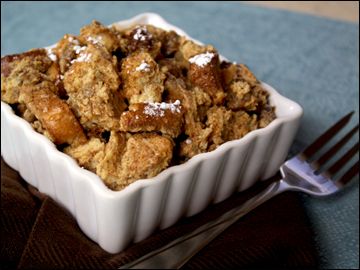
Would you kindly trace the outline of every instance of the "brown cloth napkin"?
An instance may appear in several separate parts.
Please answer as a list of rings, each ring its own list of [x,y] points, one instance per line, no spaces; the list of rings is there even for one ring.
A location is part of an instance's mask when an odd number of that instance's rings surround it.
[[[152,236],[142,242],[130,245],[126,250],[117,254],[109,254],[82,233],[73,217],[69,213],[50,198],[29,185],[13,170],[1,160],[1,252],[0,259],[1,269],[117,269],[122,265],[140,257],[166,244],[187,232],[191,231],[237,205],[256,192],[260,185],[249,190],[233,196],[222,203],[211,206],[206,210],[196,216],[184,219],[177,224],[167,229],[155,232]],[[280,267],[293,268],[318,267],[318,259],[308,221],[298,197],[295,193],[284,193],[266,203],[244,217],[237,222],[213,241],[188,262],[183,268],[191,269],[222,268]]]

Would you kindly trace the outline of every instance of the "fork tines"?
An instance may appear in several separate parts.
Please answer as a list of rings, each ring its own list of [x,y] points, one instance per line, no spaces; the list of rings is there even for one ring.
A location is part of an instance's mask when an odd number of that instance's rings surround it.
[[[355,111],[352,111],[341,119],[331,127],[316,140],[310,145],[302,152],[302,155],[306,157],[307,159],[314,155],[318,150],[330,140],[348,123],[352,116],[354,112]]]
[[[357,160],[352,166],[337,182],[339,184],[344,185],[350,181],[353,177],[359,173],[359,163]]]
[[[344,128],[351,118],[354,112],[350,112],[331,127],[300,154],[298,155],[304,160],[308,160],[324,146],[328,142],[333,138]],[[353,128],[319,158],[311,163],[311,166],[316,170],[317,170],[333,157],[352,137],[359,129],[359,125],[358,124]],[[359,152],[359,142],[358,142],[350,148],[345,154],[331,165],[323,174],[331,178],[335,176],[349,161],[355,154]],[[357,160],[343,175],[339,177],[338,183],[343,185],[350,181],[354,176],[358,174],[359,170],[359,161]]]

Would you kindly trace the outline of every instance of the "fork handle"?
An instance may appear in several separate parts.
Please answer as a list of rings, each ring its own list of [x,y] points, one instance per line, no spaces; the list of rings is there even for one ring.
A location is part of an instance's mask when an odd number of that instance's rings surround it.
[[[207,223],[190,233],[183,236],[156,250],[145,255],[134,261],[120,267],[119,269],[170,269],[177,269],[183,266],[187,262],[204,247],[216,237],[242,217],[263,203],[284,191],[288,190],[288,186],[284,181],[280,180],[272,183],[264,190],[237,207],[227,212],[216,219]]]

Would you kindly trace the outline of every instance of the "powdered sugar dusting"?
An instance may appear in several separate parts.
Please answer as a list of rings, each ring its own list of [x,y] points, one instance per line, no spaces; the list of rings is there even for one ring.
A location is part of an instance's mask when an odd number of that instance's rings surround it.
[[[101,45],[102,40],[102,36],[96,36],[94,37],[90,36],[87,38],[87,42],[88,41],[94,44],[95,44],[95,45],[100,43]]]
[[[71,65],[72,64],[76,62],[86,62],[90,61],[92,55],[90,54],[85,53],[85,51],[87,48],[87,46],[80,46],[80,44],[78,40],[71,36],[66,37],[71,44],[72,42],[73,48],[72,48],[78,56],[77,58],[70,61]]]
[[[160,103],[148,103],[147,106],[144,107],[144,109],[143,113],[149,116],[156,117],[163,117],[165,114],[164,110],[162,110],[159,106]]]
[[[71,65],[72,64],[76,62],[89,62],[91,58],[92,54],[82,53],[81,53],[78,58],[75,59],[71,61]]]
[[[79,41],[75,39],[71,36],[70,36],[67,38],[69,42],[75,44],[75,45],[79,45]]]
[[[214,53],[207,52],[205,53],[196,55],[189,59],[190,64],[191,63],[195,63],[197,66],[202,67],[203,67],[210,63],[212,59],[215,55]]]
[[[149,34],[145,26],[138,26],[136,29],[136,31],[134,35],[133,36],[134,39],[137,40],[144,41],[148,38],[151,38],[151,34]]]
[[[150,65],[143,60],[142,60],[141,64],[137,67],[136,68],[135,70],[138,71],[142,71],[146,72],[150,71]]]
[[[87,48],[84,46],[82,47],[78,45],[75,45],[73,48],[76,54],[79,54]]]
[[[180,113],[180,104],[181,104],[179,100],[177,100],[173,103],[167,103],[163,102],[159,103],[158,102],[154,103],[150,102],[144,107],[144,109],[143,113],[149,116],[156,117],[164,117],[165,115],[165,110],[169,110],[173,113]]]
[[[50,59],[54,62],[57,61],[57,56],[53,53],[51,48],[48,48],[47,50],[47,54]]]

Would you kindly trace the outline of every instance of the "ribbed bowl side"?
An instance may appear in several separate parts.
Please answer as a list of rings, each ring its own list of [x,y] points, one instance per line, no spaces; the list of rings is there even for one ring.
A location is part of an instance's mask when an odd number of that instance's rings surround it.
[[[10,129],[8,130],[11,140],[15,141],[14,147],[16,159],[18,163],[18,167],[20,175],[25,179],[32,185],[36,187],[38,186],[37,183],[38,181],[35,174],[33,157],[31,156],[29,147],[29,141],[25,133],[24,129],[17,125],[15,125]]]
[[[134,227],[138,221],[136,220],[137,212],[137,206],[140,200],[141,188],[133,192],[124,194],[124,196],[118,197],[112,194],[115,194],[102,191],[95,190],[95,201],[98,237],[97,237],[99,245],[108,252],[112,253],[116,253],[124,249],[129,243],[133,241],[134,233]]]
[[[243,172],[240,172],[241,178],[238,185],[237,190],[241,191],[245,190],[250,187],[258,181],[263,171],[266,167],[267,163],[271,158],[271,150],[272,146],[271,144],[273,137],[276,133],[276,129],[272,129],[271,131],[261,136],[256,136],[253,140],[253,146],[247,157],[247,166],[243,166]]]
[[[71,176],[72,186],[74,198],[76,217],[78,224],[85,234],[94,241],[98,242],[98,229],[96,213],[96,206],[95,202],[94,189],[89,183],[89,179],[81,173],[73,173]]]
[[[192,194],[189,199],[189,203],[185,216],[191,216],[197,214],[208,206],[212,199],[212,195],[217,183],[220,179],[219,174],[223,173],[222,172],[223,164],[227,155],[223,154],[220,156],[218,156],[207,159],[206,162],[203,162],[197,176],[197,180],[192,187],[191,194]]]
[[[278,132],[273,141],[273,145],[271,153],[271,157],[267,165],[262,174],[261,179],[265,180],[274,175],[278,171],[280,166],[284,162],[287,157],[288,153],[297,131],[300,123],[300,118],[296,119],[298,120],[294,120],[285,124],[283,122],[278,128]]]
[[[184,215],[189,203],[189,200],[192,195],[193,185],[197,182],[197,177],[201,164],[186,169],[180,173],[175,173],[172,175],[172,179],[171,183],[168,188],[167,193],[167,199],[164,203],[163,213],[162,214],[159,227],[162,229],[166,228],[174,224]]]
[[[15,154],[15,144],[12,142],[10,133],[12,128],[12,127],[6,113],[3,112],[4,108],[3,109],[3,105],[1,105],[1,154],[6,162],[8,164],[13,168],[18,171],[18,165],[19,167]]]
[[[48,155],[51,173],[54,178],[55,196],[56,201],[61,205],[68,209],[73,216],[75,216],[75,210],[74,199],[71,180],[72,179],[71,175],[73,171],[68,169],[67,162],[61,159],[58,159],[58,155]]]
[[[142,188],[139,198],[138,203],[138,208],[136,218],[134,222],[135,226],[135,230],[134,235],[135,235],[134,242],[138,242],[142,240],[151,235],[152,232],[157,228],[159,224],[159,220],[163,210],[163,206],[167,199],[168,195],[167,190],[169,183],[171,177],[167,177],[163,176],[157,185],[149,185]]]
[[[245,169],[243,168],[247,162],[247,156],[252,147],[251,142],[244,147],[238,147],[227,150],[228,157],[227,161],[226,161],[220,183],[217,188],[214,195],[214,203],[220,202],[226,199],[233,194],[239,184],[239,179],[241,176],[241,172]]]
[[[56,199],[55,182],[49,161],[48,153],[46,152],[46,148],[42,147],[41,142],[40,143],[37,139],[30,144],[29,143],[32,159],[37,162],[34,162],[34,168],[36,176],[38,180],[37,187],[39,191],[45,193],[51,197]]]

